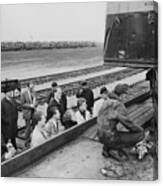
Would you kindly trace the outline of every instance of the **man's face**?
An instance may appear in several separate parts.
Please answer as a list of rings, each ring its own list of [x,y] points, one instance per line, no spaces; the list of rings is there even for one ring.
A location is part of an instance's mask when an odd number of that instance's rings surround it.
[[[88,88],[88,86],[87,85],[83,85],[82,88],[83,90],[84,88],[84,90]]]
[[[10,91],[6,93],[6,95],[8,98],[12,98],[13,97],[13,93],[14,92]]]
[[[20,92],[21,94],[20,90],[16,89],[15,89],[14,93],[15,97],[16,97],[20,96]]]
[[[57,109],[55,116],[55,117],[58,121],[60,118],[60,113]]]
[[[35,91],[35,88],[34,84],[30,84],[29,87],[30,91],[33,92]]]
[[[57,90],[57,86],[52,86],[52,91],[56,91]]]
[[[62,95],[62,91],[61,88],[57,88],[57,91],[55,93],[55,98],[58,100],[60,100]]]
[[[108,98],[108,94],[104,93],[102,95],[101,93],[101,98],[105,100],[106,99]]]
[[[86,101],[85,103],[84,101],[80,107],[79,106],[80,111],[86,111],[87,107]]]

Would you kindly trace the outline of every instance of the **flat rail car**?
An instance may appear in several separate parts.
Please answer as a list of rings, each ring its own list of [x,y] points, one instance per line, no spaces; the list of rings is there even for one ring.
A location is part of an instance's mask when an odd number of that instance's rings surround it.
[[[132,67],[142,67],[146,68],[153,67],[157,67],[158,63],[158,10],[157,3],[152,1],[138,1],[134,2],[111,2],[107,3],[106,18],[105,34],[104,47],[104,64],[107,65],[123,66]]]

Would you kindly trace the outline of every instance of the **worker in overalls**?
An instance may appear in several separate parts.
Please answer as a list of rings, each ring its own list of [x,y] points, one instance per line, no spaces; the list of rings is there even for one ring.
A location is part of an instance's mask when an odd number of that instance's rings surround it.
[[[114,156],[114,152],[118,150],[118,152],[122,151],[122,149],[127,147],[131,147],[133,146],[144,138],[144,132],[143,128],[137,125],[131,120],[125,107],[123,103],[115,99],[112,99],[108,98],[103,104],[98,114],[97,121],[98,125],[97,134],[99,140],[103,145],[103,155],[106,157],[110,156],[108,155]],[[120,123],[129,131],[119,131],[117,128],[118,123]]]

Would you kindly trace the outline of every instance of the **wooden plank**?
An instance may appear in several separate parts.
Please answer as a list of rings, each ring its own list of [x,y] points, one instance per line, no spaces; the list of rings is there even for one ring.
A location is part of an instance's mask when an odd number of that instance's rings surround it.
[[[151,107],[146,105],[140,105],[142,106],[138,107],[139,108],[134,111],[135,112],[130,113],[130,117],[134,120],[135,120],[141,115],[142,115],[150,109],[151,109]]]
[[[135,122],[136,123],[139,125],[144,127],[146,123],[151,121],[153,118],[153,108],[150,108],[148,111],[143,114],[139,116],[140,117],[136,119]]]
[[[129,112],[128,112],[131,118],[132,119],[133,119],[135,123],[143,127],[145,126],[145,124],[152,120],[153,116],[153,108],[151,104],[151,106],[147,105],[149,103],[145,103],[138,106],[139,105],[133,105],[133,107],[129,108]],[[87,135],[84,135],[84,137],[89,138],[87,139],[95,140],[96,136],[97,128],[97,126],[94,126],[87,130]],[[126,130],[123,125],[119,125],[118,128],[118,130],[123,130],[127,131]]]
[[[138,68],[143,67],[141,68],[157,67],[158,65],[158,61],[156,59],[152,59],[151,61],[151,59],[147,60],[143,59],[144,60],[140,59],[127,59],[111,58],[106,58],[105,56],[104,61],[104,65],[114,65],[112,66],[116,65],[120,66],[135,67],[133,68],[140,67]]]
[[[76,138],[77,137],[90,127],[95,124],[96,120],[95,118],[92,119],[79,125],[73,127],[56,136],[51,139],[48,140],[44,143],[34,148],[29,149],[18,155],[9,160],[6,161],[1,164],[1,175],[2,177],[6,177],[11,175],[22,169],[27,166],[30,165],[51,152],[62,145],[63,145]]]

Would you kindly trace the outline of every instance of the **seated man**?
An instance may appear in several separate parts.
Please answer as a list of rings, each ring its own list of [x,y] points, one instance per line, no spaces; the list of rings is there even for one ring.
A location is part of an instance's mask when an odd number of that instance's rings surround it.
[[[98,114],[97,122],[98,124],[97,135],[100,141],[104,146],[103,147],[103,155],[106,156],[112,155],[113,150],[121,150],[126,147],[131,147],[133,146],[144,138],[144,129],[137,125],[130,119],[126,109],[123,103],[114,99],[107,99],[103,104]],[[119,122],[129,131],[118,131],[117,129],[117,125]]]
[[[76,113],[76,120],[78,124],[79,124],[83,123],[91,118],[90,112],[87,110],[87,106],[86,101],[84,98],[79,98],[78,103],[77,101],[78,111]]]

